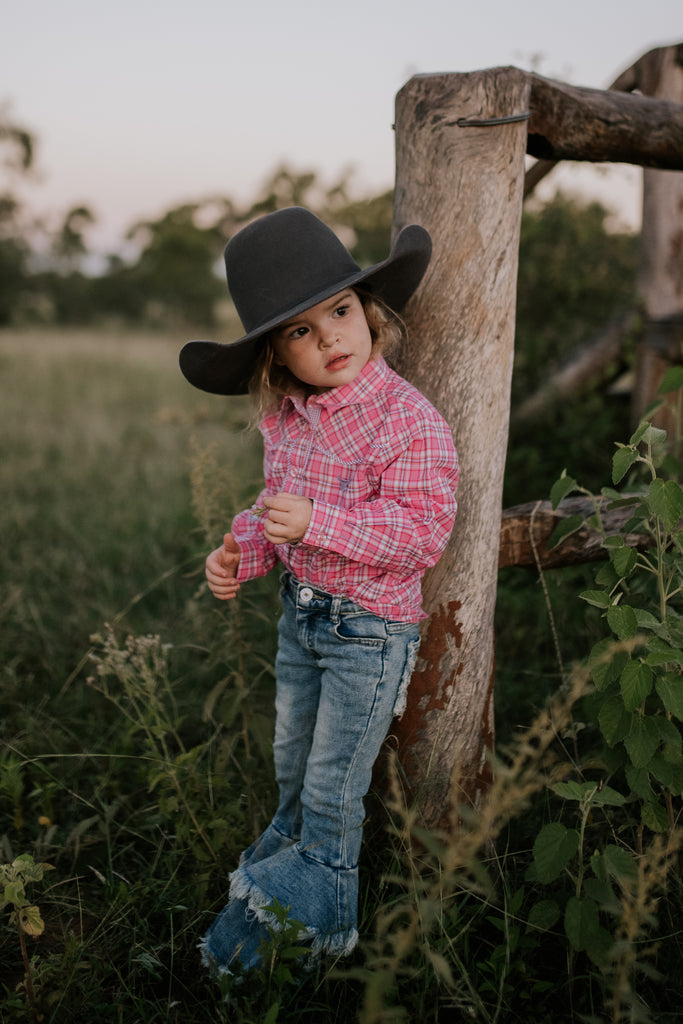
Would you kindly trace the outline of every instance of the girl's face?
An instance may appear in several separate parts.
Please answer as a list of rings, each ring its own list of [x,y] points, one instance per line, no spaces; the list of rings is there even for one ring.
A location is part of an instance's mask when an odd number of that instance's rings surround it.
[[[314,388],[324,391],[352,382],[369,361],[372,348],[371,334],[360,299],[353,289],[347,289],[312,307],[288,321],[275,332],[273,341],[276,363],[287,367],[296,378]]]

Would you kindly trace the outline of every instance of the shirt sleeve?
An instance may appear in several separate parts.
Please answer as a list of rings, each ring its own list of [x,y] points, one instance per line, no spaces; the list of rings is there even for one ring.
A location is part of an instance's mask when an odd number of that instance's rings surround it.
[[[455,495],[459,476],[458,458],[448,426],[441,419],[428,423],[420,436],[416,436],[382,473],[378,497],[346,509],[314,500],[312,517],[301,543],[334,552],[350,560],[378,568],[383,571],[401,573],[421,571],[437,562],[447,543],[453,528],[457,507]]]
[[[236,576],[240,583],[257,577],[266,575],[279,561],[273,544],[266,540],[264,533],[263,519],[254,509],[260,506],[262,496],[269,492],[264,490],[252,507],[239,513],[232,522],[231,531],[240,548],[240,559]]]
[[[240,560],[236,577],[239,582],[244,582],[257,577],[266,575],[279,561],[275,545],[265,539],[264,530],[263,498],[267,495],[275,492],[272,467],[272,457],[267,438],[268,433],[273,431],[278,419],[271,416],[264,419],[259,428],[264,438],[264,454],[263,465],[265,486],[251,507],[237,514],[233,520],[231,530],[241,550]]]

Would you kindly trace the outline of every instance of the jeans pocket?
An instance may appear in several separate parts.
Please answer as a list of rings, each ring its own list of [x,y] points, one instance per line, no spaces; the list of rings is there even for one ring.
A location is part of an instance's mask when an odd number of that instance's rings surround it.
[[[387,630],[385,620],[369,612],[362,610],[357,612],[349,612],[341,616],[339,620],[335,623],[334,630],[335,635],[340,641],[348,643],[359,643],[367,646],[380,647],[385,644],[387,637]]]

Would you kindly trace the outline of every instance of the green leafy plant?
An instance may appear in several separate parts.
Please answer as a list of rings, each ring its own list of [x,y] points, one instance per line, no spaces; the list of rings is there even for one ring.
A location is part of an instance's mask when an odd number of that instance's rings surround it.
[[[27,936],[36,938],[42,934],[45,926],[38,906],[29,901],[26,890],[29,885],[41,881],[45,871],[51,869],[51,865],[35,862],[31,854],[22,854],[10,863],[0,863],[0,883],[2,890],[0,897],[0,910],[11,906],[10,923],[16,926],[25,972],[26,993],[33,1012],[37,1014],[37,1005],[33,985],[31,964],[27,949]]]
[[[289,915],[289,907],[284,907],[276,900],[265,908],[272,917],[272,923],[267,924],[268,937],[263,939],[259,948],[260,964],[245,971],[238,966],[220,976],[219,983],[224,1000],[230,1003],[234,1016],[240,1021],[258,1021],[264,1024],[274,1024],[280,1017],[280,1013],[292,1002],[304,981],[315,977],[320,964],[312,959],[310,943],[301,942],[306,932],[305,924]]]
[[[643,421],[627,443],[618,445],[613,458],[612,484],[619,484],[633,467],[646,471],[646,482],[625,495],[609,487],[602,488],[602,502],[591,495],[595,510],[589,525],[601,532],[608,559],[595,576],[596,588],[582,592],[582,599],[599,610],[610,634],[595,644],[588,659],[597,692],[593,710],[609,752],[606,762],[612,775],[622,768],[630,800],[640,804],[640,826],[659,832],[671,831],[675,824],[674,799],[683,793],[683,748],[681,730],[683,711],[683,492],[677,480],[665,477],[666,471],[675,467],[666,449],[666,432]],[[605,512],[626,507],[630,515],[619,534],[608,535],[603,519]],[[585,491],[564,474],[550,492],[553,508],[571,491]],[[583,524],[573,517],[563,534]]]
[[[625,798],[611,787],[592,782],[567,781],[551,785],[552,791],[565,800],[577,802],[578,827],[568,827],[558,820],[543,827],[536,838],[533,848],[533,864],[528,877],[546,885],[554,882],[562,875],[566,875],[571,884],[562,909],[558,898],[544,899],[531,906],[528,920],[531,927],[544,931],[552,928],[562,915],[565,936],[574,952],[586,951],[596,965],[603,966],[608,963],[613,940],[611,933],[601,924],[600,911],[612,913],[620,906],[611,882],[623,884],[637,875],[637,867],[631,854],[621,846],[612,843],[590,854],[586,831],[589,820],[598,808],[623,806]]]
[[[218,849],[225,838],[228,826],[224,816],[213,812],[210,801],[211,783],[203,766],[208,754],[209,744],[204,742],[188,748],[181,734],[182,718],[169,677],[168,660],[170,645],[162,644],[159,636],[129,637],[121,645],[110,626],[104,635],[93,635],[90,658],[96,669],[96,675],[89,678],[89,684],[114,704],[127,722],[132,737],[142,737],[142,752],[139,762],[145,769],[149,793],[155,793],[160,820],[172,823],[177,838],[188,844],[194,857],[203,862],[216,862]]]
[[[612,985],[611,1004],[618,1020],[625,1001],[642,1009],[634,984],[636,960],[643,955],[656,921],[654,891],[665,892],[680,839],[678,824],[683,790],[683,491],[676,477],[681,468],[672,456],[665,431],[644,420],[626,444],[618,444],[613,457],[612,482],[597,497],[564,473],[550,491],[554,509],[573,491],[590,497],[593,510],[587,525],[600,534],[607,559],[595,574],[595,586],[579,595],[599,616],[596,625],[608,633],[593,646],[586,662],[595,690],[582,703],[581,739],[564,780],[550,783],[549,790],[563,802],[536,836],[528,880],[551,888],[550,896],[534,903],[529,914],[529,926],[549,932],[562,917],[564,937],[573,956],[585,952]],[[583,515],[566,518],[549,543],[556,545],[585,524]],[[663,391],[680,387],[679,372],[664,380]],[[622,514],[623,524],[615,531],[608,518],[615,510]],[[626,492],[614,489],[630,474]],[[675,401],[680,413],[680,394]]]

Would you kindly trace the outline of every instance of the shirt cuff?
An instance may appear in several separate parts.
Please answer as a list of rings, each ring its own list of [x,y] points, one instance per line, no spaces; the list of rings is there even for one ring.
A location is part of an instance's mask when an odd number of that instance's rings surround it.
[[[315,547],[326,549],[330,549],[330,541],[335,535],[339,537],[346,523],[346,510],[314,500],[312,514],[306,531],[302,539],[302,543]]]
[[[240,547],[240,559],[236,575],[237,582],[243,582],[266,574],[275,562],[275,558],[268,559],[269,552],[265,550],[263,544],[249,540],[241,540],[235,537]]]

